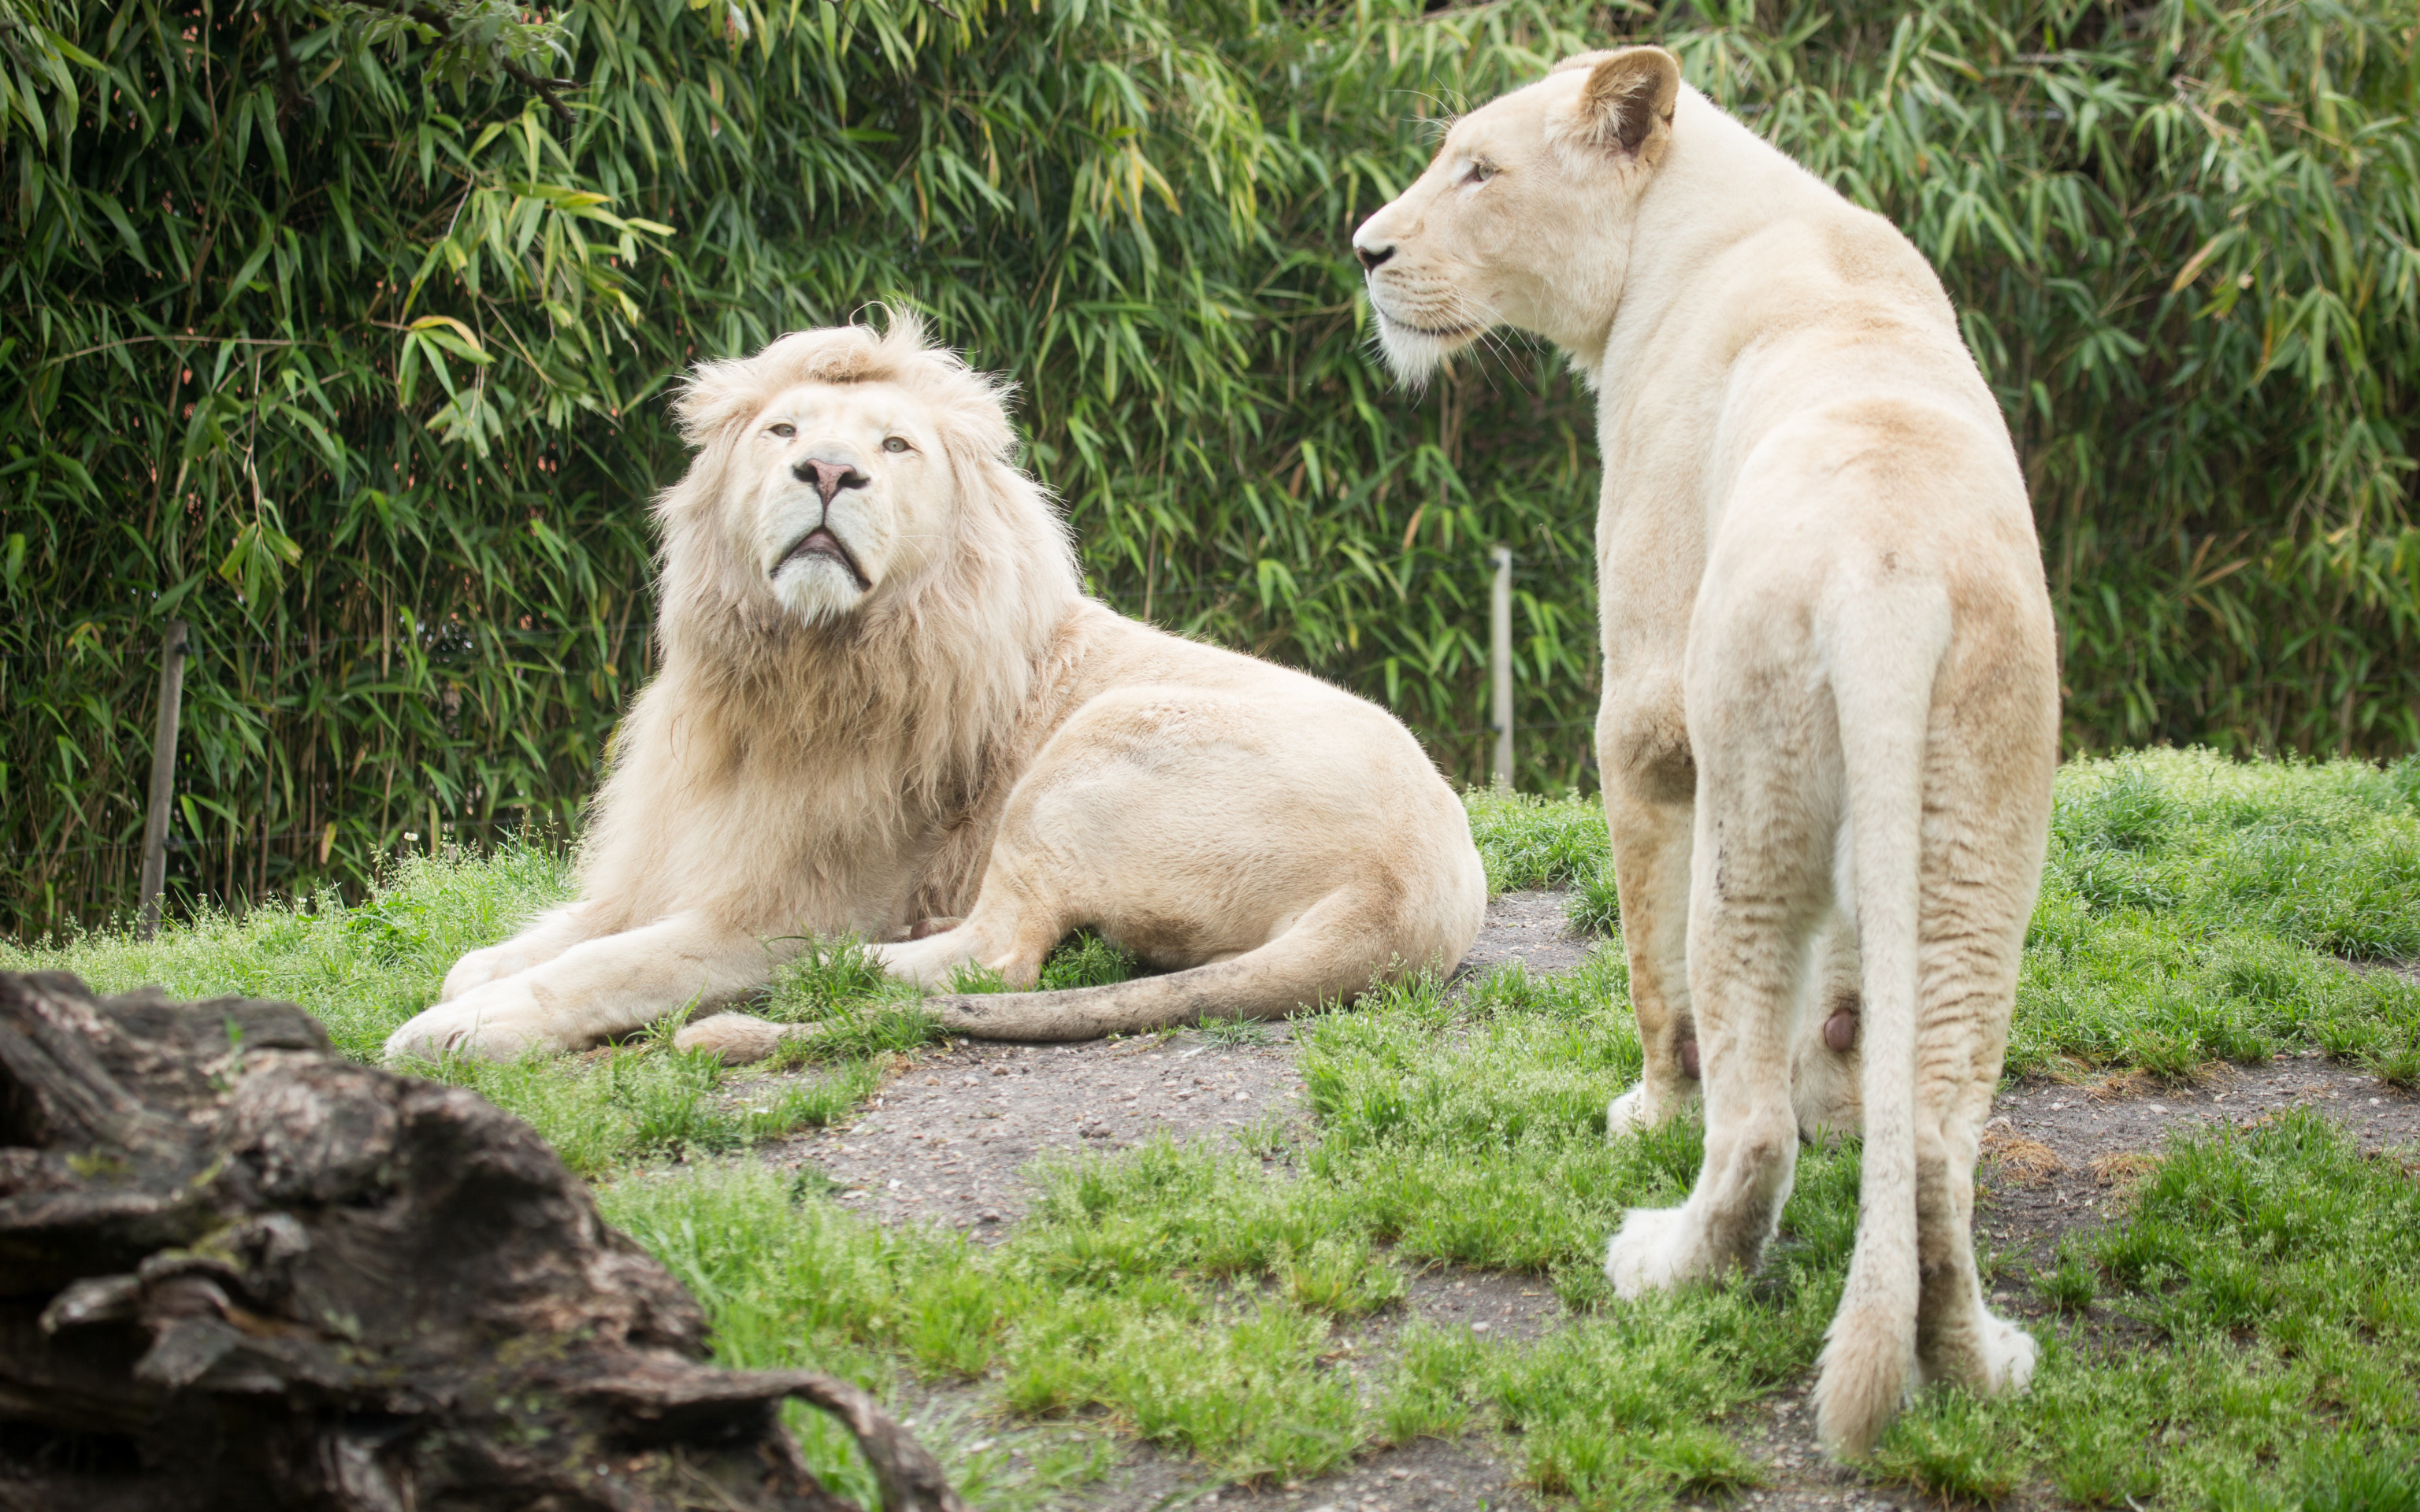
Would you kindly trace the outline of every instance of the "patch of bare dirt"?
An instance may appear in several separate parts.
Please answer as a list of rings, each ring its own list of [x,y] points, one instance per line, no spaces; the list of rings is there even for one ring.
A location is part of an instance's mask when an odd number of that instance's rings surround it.
[[[1413,1317],[1441,1327],[1464,1329],[1480,1337],[1528,1343],[1561,1325],[1570,1316],[1554,1289],[1544,1277],[1457,1269],[1426,1273],[1410,1279],[1403,1310],[1389,1326]]]
[[[1068,1504],[1072,1512],[1165,1512],[1180,1508],[1218,1508],[1224,1512],[1533,1512],[1543,1504],[1520,1486],[1517,1458],[1485,1438],[1475,1435],[1453,1441],[1424,1440],[1368,1456],[1346,1469],[1312,1481],[1254,1487],[1226,1486],[1202,1478],[1201,1467],[1144,1447],[1131,1453],[1084,1497]]]
[[[1561,891],[1526,890],[1502,894],[1491,902],[1481,933],[1453,976],[1456,980],[1480,975],[1507,961],[1521,960],[1531,976],[1549,975],[1575,968],[1603,940],[1572,933],[1566,918],[1571,895]]]
[[[1034,1194],[1025,1168],[1038,1157],[1128,1148],[1163,1133],[1181,1141],[1208,1135],[1225,1137],[1299,1120],[1301,1084],[1283,1026],[1274,1026],[1263,1044],[1233,1044],[1189,1032],[1167,1038],[1039,1046],[966,1041],[926,1054],[887,1085],[853,1123],[758,1147],[766,1159],[793,1167],[812,1162],[838,1185],[840,1201],[888,1223],[917,1220],[995,1236],[1022,1214]]]
[[[2420,1144],[2420,1098],[2363,1071],[2311,1052],[2254,1065],[2211,1066],[2191,1086],[2163,1085],[2139,1074],[2081,1084],[2039,1076],[2028,1076],[2001,1093],[1984,1134],[1984,1159],[1978,1168],[1978,1241],[1984,1252],[1998,1251],[2003,1266],[2021,1273],[2051,1265],[2062,1237],[2104,1223],[2133,1180],[2152,1167],[2170,1135],[2228,1127],[2250,1128],[2291,1106],[2313,1107],[2349,1129],[2366,1151]],[[2038,1299],[2022,1310],[2040,1311]]]
[[[2344,963],[2358,971],[2377,973],[2397,977],[2415,985],[2420,985],[2420,960],[2396,961],[2366,960],[2363,961],[2348,961]]]
[[[1288,1025],[1268,1025],[1256,1044],[1199,1032],[1065,1045],[1016,1045],[970,1041],[924,1053],[848,1125],[759,1146],[763,1158],[794,1169],[811,1163],[842,1188],[842,1200],[886,1222],[923,1221],[972,1231],[978,1238],[997,1233],[1022,1214],[1035,1192],[1023,1172],[1037,1157],[1125,1148],[1164,1133],[1179,1142],[1297,1124],[1304,1115]],[[1516,958],[1539,974],[1568,970],[1583,962],[1596,942],[1565,934],[1566,894],[1528,890],[1497,898],[1456,980]],[[735,1096],[753,1097],[758,1081],[736,1086]]]

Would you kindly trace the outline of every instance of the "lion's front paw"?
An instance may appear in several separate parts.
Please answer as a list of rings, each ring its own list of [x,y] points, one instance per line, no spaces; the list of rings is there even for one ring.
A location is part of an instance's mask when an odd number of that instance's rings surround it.
[[[1609,1245],[1605,1272],[1621,1297],[1633,1300],[1650,1290],[1669,1289],[1694,1278],[1699,1268],[1690,1260],[1693,1249],[1685,1208],[1655,1210],[1633,1209]]]
[[[492,982],[513,975],[523,966],[511,941],[465,953],[446,974],[438,995],[438,1003],[449,1003]]]
[[[544,1012],[527,986],[513,978],[474,988],[458,998],[428,1009],[393,1032],[381,1051],[389,1063],[411,1059],[435,1060],[449,1053],[475,1055],[500,1062],[516,1059],[532,1049],[563,1049],[542,1026]]]

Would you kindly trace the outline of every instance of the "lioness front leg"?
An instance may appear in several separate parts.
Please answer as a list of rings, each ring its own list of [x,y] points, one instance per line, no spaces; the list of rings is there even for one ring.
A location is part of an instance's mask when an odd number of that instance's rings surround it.
[[[692,912],[572,946],[546,963],[476,987],[420,1013],[393,1033],[383,1048],[387,1059],[435,1058],[450,1051],[510,1060],[531,1050],[558,1051],[579,1048],[608,1036],[629,1032],[682,1007],[723,1002],[764,986],[783,950]]]
[[[1642,762],[1616,763],[1608,736],[1605,795],[1633,1005],[1642,1042],[1644,1067],[1640,1084],[1615,1100],[1608,1109],[1608,1135],[1658,1125],[1672,1117],[1696,1091],[1699,1070],[1687,977],[1687,939],[1695,772],[1684,750]]]

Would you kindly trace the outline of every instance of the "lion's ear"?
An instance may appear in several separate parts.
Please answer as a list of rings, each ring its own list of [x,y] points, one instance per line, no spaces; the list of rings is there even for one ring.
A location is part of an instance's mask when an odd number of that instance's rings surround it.
[[[679,387],[671,405],[672,413],[685,440],[693,448],[706,446],[733,425],[748,418],[766,400],[765,384],[749,360],[721,360],[698,363]]]
[[[1578,109],[1580,126],[1590,140],[1607,150],[1618,151],[1652,165],[1668,144],[1681,77],[1678,59],[1659,47],[1637,46],[1600,54],[1588,70]]]

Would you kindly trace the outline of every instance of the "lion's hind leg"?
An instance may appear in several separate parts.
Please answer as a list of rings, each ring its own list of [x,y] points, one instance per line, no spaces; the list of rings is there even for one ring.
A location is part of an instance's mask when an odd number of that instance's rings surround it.
[[[952,927],[916,938],[875,947],[872,952],[888,976],[932,990],[950,990],[968,967],[995,971],[1008,989],[1022,992],[1035,986],[1043,962],[1073,925],[1055,899],[1033,897],[995,860],[974,910]]]

